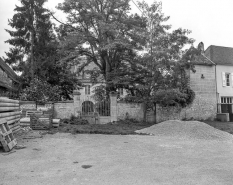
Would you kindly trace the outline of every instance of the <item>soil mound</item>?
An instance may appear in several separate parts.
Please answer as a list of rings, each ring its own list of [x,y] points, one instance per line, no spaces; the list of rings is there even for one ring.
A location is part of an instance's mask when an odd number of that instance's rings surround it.
[[[205,123],[197,121],[187,121],[173,120],[169,120],[144,129],[135,131],[138,133],[152,134],[158,136],[169,136],[182,138],[187,139],[199,139],[210,140],[229,141],[233,142],[233,135],[230,134],[226,132],[216,129],[213,127]]]

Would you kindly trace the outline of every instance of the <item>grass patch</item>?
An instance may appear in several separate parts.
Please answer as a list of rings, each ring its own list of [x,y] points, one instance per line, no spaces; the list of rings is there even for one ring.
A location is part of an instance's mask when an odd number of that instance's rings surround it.
[[[58,129],[53,131],[70,133],[75,134],[101,134],[120,135],[125,135],[138,134],[134,131],[139,130],[148,127],[149,127],[154,124],[151,123],[139,122],[135,120],[121,120],[116,122],[104,124],[90,124],[84,120],[83,120],[76,118],[72,118],[72,120],[62,120],[62,121]]]

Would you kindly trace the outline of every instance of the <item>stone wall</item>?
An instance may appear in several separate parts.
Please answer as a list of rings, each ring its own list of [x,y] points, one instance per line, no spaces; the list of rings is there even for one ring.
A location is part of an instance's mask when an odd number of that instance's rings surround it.
[[[20,110],[22,110],[22,116],[20,117],[25,117],[26,115],[26,111],[29,110],[34,110],[38,109],[43,108],[53,109],[54,117],[55,118],[61,118],[59,119],[70,118],[74,113],[74,102],[72,101],[66,101],[54,102],[49,102],[44,105],[39,105],[35,103],[37,102],[31,101],[20,101]]]
[[[35,110],[36,108],[36,102],[32,101],[20,101],[20,109],[23,110]]]
[[[54,117],[57,118],[63,119],[66,118],[70,118],[73,114],[74,116],[74,102],[72,101],[61,101],[63,102],[58,102],[54,103]]]
[[[130,118],[136,119],[140,121],[143,119],[143,109],[142,104],[132,103],[118,102],[117,105],[117,120],[123,119]]]

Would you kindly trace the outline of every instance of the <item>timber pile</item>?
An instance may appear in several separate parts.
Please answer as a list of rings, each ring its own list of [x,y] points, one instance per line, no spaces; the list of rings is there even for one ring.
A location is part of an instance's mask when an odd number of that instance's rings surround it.
[[[9,127],[12,131],[14,133],[20,130],[20,123],[19,123],[21,111],[20,113],[19,108],[19,102],[18,100],[14,100],[3,97],[0,97],[0,120],[3,119],[5,119],[7,122],[9,126]]]

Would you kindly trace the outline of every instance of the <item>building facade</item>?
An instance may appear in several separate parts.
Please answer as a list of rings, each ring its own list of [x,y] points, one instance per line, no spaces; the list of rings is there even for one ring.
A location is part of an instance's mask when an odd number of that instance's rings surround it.
[[[218,113],[228,113],[229,115],[229,120],[233,122],[233,48],[227,47],[218,46],[210,45],[205,52],[205,55],[212,61],[216,64],[215,77],[216,75],[216,95],[218,107]]]

